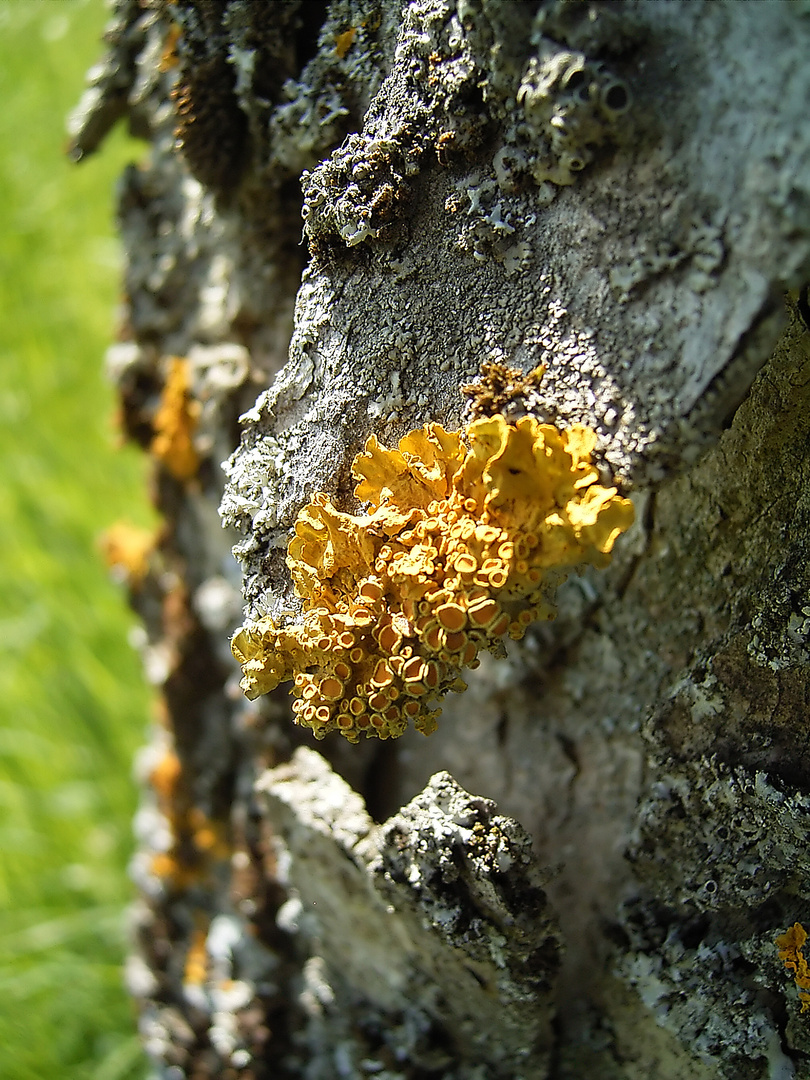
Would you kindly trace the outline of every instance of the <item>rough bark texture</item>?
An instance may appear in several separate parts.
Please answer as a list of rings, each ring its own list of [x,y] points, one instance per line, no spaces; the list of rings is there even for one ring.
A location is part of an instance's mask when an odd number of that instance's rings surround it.
[[[73,155],[89,155],[120,116],[151,144],[149,159],[123,176],[118,209],[127,255],[124,319],[108,363],[120,390],[124,430],[155,456],[154,499],[166,521],[143,566],[129,564],[132,602],[144,619],[144,661],[164,705],[144,757],[131,982],[147,1050],[160,1077],[497,1077],[810,1079],[810,1025],[773,938],[809,916],[810,340],[805,282],[810,278],[810,21],[802,4],[638,3],[347,0],[267,4],[233,0],[117,1],[103,62],[73,122]],[[571,580],[559,590],[559,616],[472,673],[466,693],[446,703],[438,733],[352,746],[331,735],[315,750],[291,720],[286,688],[249,704],[228,644],[245,598],[248,617],[297,611],[284,554],[296,514],[316,490],[352,510],[350,463],[370,433],[388,445],[429,420],[460,427],[465,384],[486,360],[547,372],[529,407],[536,416],[597,430],[599,463],[636,501],[636,526],[618,543],[611,568]]]

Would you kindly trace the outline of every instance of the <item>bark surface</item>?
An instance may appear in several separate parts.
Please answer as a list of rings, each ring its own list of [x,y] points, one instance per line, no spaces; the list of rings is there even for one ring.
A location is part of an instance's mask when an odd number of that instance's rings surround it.
[[[810,19],[801,3],[744,4],[342,0],[264,4],[237,0],[116,0],[105,55],[72,122],[73,156],[89,156],[120,117],[151,146],[121,180],[118,217],[127,255],[123,323],[108,366],[120,390],[124,431],[155,457],[153,496],[165,523],[140,560],[120,548],[133,604],[144,620],[144,663],[163,705],[143,758],[130,984],[157,1076],[330,1080],[334,1077],[730,1080],[810,1078],[810,1024],[774,941],[796,922],[810,924],[810,755],[810,335],[806,283],[810,277]],[[572,578],[558,591],[558,616],[470,674],[468,690],[446,702],[438,732],[352,746],[333,734],[317,745],[292,723],[287,686],[248,703],[228,641],[243,617],[289,619],[300,610],[284,555],[297,514],[317,490],[353,511],[351,462],[372,433],[386,446],[429,421],[457,430],[466,418],[460,392],[486,361],[546,374],[521,407],[546,422],[594,428],[599,468],[636,502],[636,525],[617,543],[611,568]]]

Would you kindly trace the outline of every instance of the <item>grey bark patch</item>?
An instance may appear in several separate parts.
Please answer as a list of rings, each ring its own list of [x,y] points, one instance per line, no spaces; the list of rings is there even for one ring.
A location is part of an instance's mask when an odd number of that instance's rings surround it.
[[[270,770],[259,779],[256,790],[267,825],[277,837],[291,897],[280,916],[295,935],[303,961],[298,1003],[308,1017],[306,1036],[313,1053],[325,1060],[342,1053],[360,1076],[360,1061],[371,1062],[375,1032],[381,1043],[381,1063],[388,1055],[449,1077],[541,1078],[546,1075],[552,1036],[553,995],[560,945],[527,834],[515,821],[498,815],[492,801],[466,794],[447,773],[436,774],[421,793],[383,826],[374,826],[359,798],[316,752],[301,747],[289,763]]]

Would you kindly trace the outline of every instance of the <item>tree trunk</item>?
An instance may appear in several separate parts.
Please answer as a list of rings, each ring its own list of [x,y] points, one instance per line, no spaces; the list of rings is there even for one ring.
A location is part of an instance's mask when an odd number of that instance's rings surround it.
[[[810,277],[810,21],[802,4],[333,0],[329,3],[251,3],[246,0],[116,0],[106,55],[72,123],[74,157],[90,155],[119,116],[151,144],[148,160],[124,174],[118,207],[127,260],[122,327],[108,364],[120,390],[124,431],[154,457],[153,496],[165,525],[146,546],[121,532],[110,556],[126,568],[133,605],[143,618],[145,667],[163,705],[142,758],[133,953],[128,972],[147,1051],[160,1077],[625,1078],[810,1078],[810,1019],[802,1015],[803,953],[774,943],[793,923],[809,923],[810,343],[806,282]],[[464,675],[469,688],[444,700],[437,732],[350,742],[294,723],[287,683],[249,702],[229,643],[236,627],[295,628],[303,616],[285,552],[298,514],[318,491],[361,522],[351,469],[370,435],[386,448],[429,422],[469,433],[474,416],[497,414],[593,430],[599,483],[633,499],[636,517],[606,569],[587,569],[558,587],[554,622],[534,624]]]

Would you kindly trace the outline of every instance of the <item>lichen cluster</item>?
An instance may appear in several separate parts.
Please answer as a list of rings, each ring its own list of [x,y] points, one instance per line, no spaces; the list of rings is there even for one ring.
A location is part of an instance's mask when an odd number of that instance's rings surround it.
[[[407,179],[417,171],[417,151],[408,152],[394,139],[372,139],[356,133],[346,139],[340,150],[313,172],[304,171],[302,175],[302,189],[304,196],[302,215],[306,234],[314,243],[330,235],[337,235],[350,248],[369,238],[392,239],[396,220],[411,197]]]
[[[242,689],[252,699],[293,678],[295,721],[311,728],[318,739],[334,729],[354,743],[361,734],[386,738],[402,735],[410,719],[425,735],[434,731],[439,710],[434,705],[448,690],[463,691],[462,668],[477,666],[480,649],[499,652],[504,634],[519,640],[533,621],[554,617],[549,595],[573,567],[585,564],[605,565],[617,536],[632,523],[633,505],[613,488],[600,485],[591,457],[597,435],[579,424],[564,431],[525,416],[512,425],[498,415],[473,420],[463,437],[432,423],[403,437],[397,449],[385,449],[372,435],[353,464],[357,498],[369,503],[367,514],[353,515],[338,511],[321,492],[300,512],[286,558],[297,592],[303,601],[303,618],[293,625],[278,628],[268,615],[242,627],[231,642],[243,669]]]
[[[530,171],[535,182],[564,186],[574,184],[577,175],[593,160],[595,148],[609,140],[617,122],[630,108],[631,98],[628,87],[608,70],[602,62],[590,60],[582,53],[560,50],[549,40],[541,43],[538,55],[531,60],[523,77],[516,99],[524,114],[524,122],[535,143],[535,152]]]
[[[170,890],[185,890],[197,884],[213,871],[214,867],[230,857],[232,853],[223,824],[212,819],[198,806],[193,804],[180,759],[172,747],[155,748],[155,756],[145,778],[152,793],[151,810],[142,809],[139,819],[143,842],[149,836],[152,842],[143,844],[133,869],[136,879],[141,879],[149,892],[159,885]]]
[[[775,939],[779,957],[785,967],[793,976],[797,988],[802,1014],[810,1009],[810,966],[803,954],[803,948],[807,940],[808,935],[803,926],[797,922],[784,933]]]
[[[98,543],[103,557],[108,566],[119,574],[122,579],[135,586],[141,583],[148,573],[150,556],[154,549],[157,538],[154,530],[144,529],[125,521],[117,521],[105,530]]]
[[[185,358],[171,357],[159,405],[153,420],[154,435],[151,446],[152,453],[178,480],[185,481],[195,476],[199,468],[200,460],[194,445],[193,436],[199,414],[199,404],[192,398],[189,362]]]

